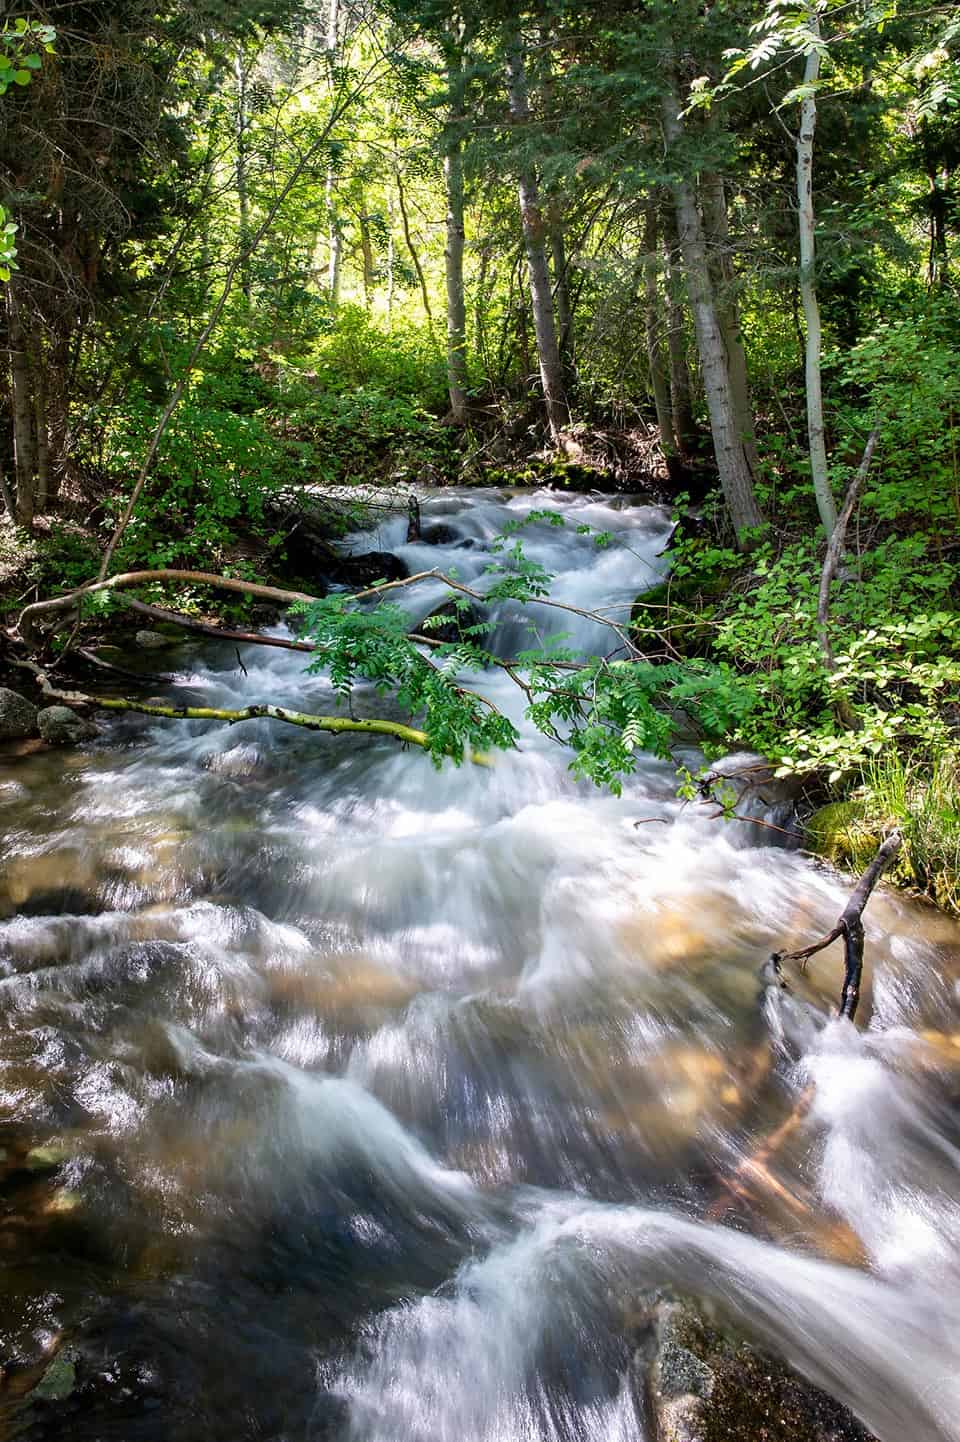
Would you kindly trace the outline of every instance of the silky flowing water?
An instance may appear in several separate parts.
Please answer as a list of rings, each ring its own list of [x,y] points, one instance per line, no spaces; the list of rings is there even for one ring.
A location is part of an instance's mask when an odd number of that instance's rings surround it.
[[[960,1003],[960,932],[937,913],[880,891],[866,912],[869,989],[856,1027],[832,1017],[841,965],[833,947],[785,992],[765,988],[759,972],[770,951],[815,939],[836,920],[850,883],[809,861],[781,832],[677,802],[669,767],[644,759],[617,800],[572,779],[566,750],[524,727],[521,747],[487,767],[442,768],[387,739],[328,738],[263,721],[227,726],[124,718],[83,749],[0,760],[5,872],[0,930],[0,1346],[13,1383],[61,1345],[86,1383],[76,1395],[25,1414],[0,1391],[0,1435],[195,1442],[340,1438],[350,1442],[639,1442],[645,1434],[633,1364],[638,1300],[663,1284],[707,1300],[848,1405],[885,1442],[927,1442],[960,1436]],[[483,588],[494,536],[537,505],[557,509],[568,524],[527,528],[526,552],[556,574],[554,597],[617,618],[664,570],[665,514],[605,500],[474,492],[425,498],[424,524],[444,526],[438,544],[404,544],[405,518],[357,543],[397,551],[414,571],[438,565]],[[329,684],[295,653],[192,642],[141,660],[175,673],[177,698],[226,707],[264,700],[320,713],[335,707]],[[589,651],[616,649],[615,634],[595,622],[540,608],[533,629]],[[504,607],[490,617],[500,655],[531,645],[530,627]],[[813,1101],[782,1134],[765,1176],[738,1169],[791,1115],[805,1090]],[[474,683],[519,721],[524,700],[500,670]],[[418,622],[438,604],[443,588],[432,581],[397,595]],[[788,810],[761,787],[744,801],[749,814],[782,826]],[[357,714],[377,714],[390,702],[359,696]],[[611,532],[606,549],[578,526]]]

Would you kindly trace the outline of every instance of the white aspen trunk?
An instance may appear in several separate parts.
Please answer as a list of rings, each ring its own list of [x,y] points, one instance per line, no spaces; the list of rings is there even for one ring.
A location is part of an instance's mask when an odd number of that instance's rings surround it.
[[[752,476],[742,443],[730,380],[726,351],[717,313],[701,219],[693,183],[680,173],[673,183],[681,251],[699,350],[714,447],[722,490],[739,545],[744,543],[744,531],[762,526],[763,518],[755,498]],[[663,130],[668,155],[684,136],[675,87],[668,82],[662,97]]]
[[[760,471],[745,352],[743,344],[735,289],[736,281],[729,241],[729,227],[725,189],[722,177],[715,172],[702,176],[700,190],[704,220],[709,240],[718,317],[727,353],[731,388],[746,456],[755,478]]]
[[[540,373],[551,437],[557,443],[569,417],[556,325],[551,284],[545,244],[546,230],[540,202],[538,182],[534,166],[527,160],[521,165],[518,186],[521,220],[527,260],[529,285]],[[517,127],[527,126],[530,117],[526,71],[519,38],[514,36],[508,48],[507,63],[508,90],[511,118]]]
[[[466,423],[468,415],[466,341],[466,306],[464,278],[465,232],[465,208],[462,145],[459,128],[463,121],[464,89],[462,55],[457,39],[450,39],[445,47],[445,54],[449,102],[444,148],[444,173],[446,200],[445,269],[448,391],[452,421],[461,425]]]
[[[819,515],[829,541],[837,521],[836,507],[830,485],[826,447],[821,373],[822,331],[816,284],[815,218],[812,183],[813,171],[813,149],[817,115],[815,92],[810,92],[802,101],[796,156],[800,259],[799,281],[805,332],[805,379],[809,453],[814,491]],[[812,50],[806,57],[803,80],[804,85],[815,86],[820,76],[821,57],[818,50]],[[819,14],[814,5],[807,12],[807,20],[813,35],[820,36]]]
[[[677,465],[678,448],[674,427],[668,376],[663,354],[662,311],[658,283],[658,240],[657,209],[655,197],[650,194],[644,204],[643,267],[645,303],[645,326],[647,350],[653,394],[662,449],[668,472]]]

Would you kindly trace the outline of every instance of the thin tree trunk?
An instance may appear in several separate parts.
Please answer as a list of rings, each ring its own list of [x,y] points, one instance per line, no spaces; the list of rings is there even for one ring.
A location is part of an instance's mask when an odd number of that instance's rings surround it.
[[[48,508],[51,487],[50,444],[47,411],[47,391],[45,367],[45,360],[42,350],[38,347],[33,356],[35,387],[36,476],[36,510],[43,514]]]
[[[392,189],[388,189],[387,200],[388,228],[386,266],[387,264],[387,326],[388,332],[392,330],[396,283],[394,223],[394,195]]]
[[[663,353],[662,312],[658,284],[658,233],[656,200],[652,194],[647,197],[644,207],[643,264],[645,303],[645,323],[647,350],[653,394],[664,459],[672,481],[678,466],[678,448],[674,427],[668,375]]]
[[[331,304],[335,308],[339,305],[341,284],[342,236],[336,202],[335,173],[333,164],[328,161],[325,183],[325,205],[327,221],[328,245],[327,290]],[[339,43],[339,0],[329,0],[327,16],[327,28],[326,43],[331,65],[336,62]]]
[[[530,294],[537,344],[539,367],[551,438],[557,443],[569,417],[545,244],[545,225],[540,203],[538,179],[532,163],[526,158],[521,164],[518,186],[521,219],[527,259]],[[521,128],[529,124],[530,116],[526,72],[520,39],[514,35],[508,48],[507,67],[510,114],[514,125]]]
[[[702,176],[700,191],[705,226],[711,251],[712,267],[718,318],[727,354],[731,388],[746,457],[755,478],[759,473],[759,461],[750,396],[746,356],[743,344],[735,289],[736,280],[729,242],[729,229],[725,189],[722,177],[715,172]]]
[[[837,513],[830,485],[826,447],[821,372],[822,332],[816,282],[815,218],[812,185],[814,140],[817,117],[815,89],[810,89],[802,101],[796,152],[797,188],[800,252],[799,280],[805,332],[805,376],[809,453],[814,491],[818,510],[828,541],[836,525]],[[821,63],[820,51],[815,48],[806,57],[803,81],[804,87],[815,87],[819,79]],[[806,17],[809,28],[818,39],[820,34],[819,13],[815,5],[810,5]]]
[[[673,182],[680,242],[699,349],[714,446],[720,481],[730,518],[740,545],[744,545],[745,532],[764,524],[754,493],[753,481],[738,424],[722,332],[720,328],[700,215],[692,182],[680,172]],[[674,151],[684,136],[675,85],[667,81],[662,98],[663,129],[668,153]]]
[[[374,285],[374,267],[372,243],[369,220],[366,210],[365,195],[361,191],[360,200],[360,207],[359,224],[363,270],[363,283],[365,307],[369,311],[371,307]]]
[[[234,70],[237,89],[236,120],[236,179],[240,226],[240,246],[245,252],[249,237],[249,207],[247,141],[247,113],[246,72],[242,55],[238,53],[235,59]],[[249,302],[251,298],[251,289],[249,261],[245,259],[240,272],[240,289],[245,299]]]
[[[7,515],[11,521],[15,521],[15,505],[9,487],[5,470],[3,464],[2,459],[0,459],[0,498]]]
[[[445,278],[446,296],[448,392],[451,418],[458,425],[466,424],[468,416],[468,381],[466,347],[466,305],[464,277],[465,231],[465,200],[461,127],[464,121],[464,89],[462,41],[457,37],[448,40],[444,48],[449,104],[444,139],[444,174],[446,198]]]
[[[36,450],[34,430],[34,397],[30,361],[21,321],[17,281],[13,280],[7,285],[8,336],[10,363],[15,476],[16,480],[15,515],[17,523],[28,528],[33,525],[36,494]]]
[[[432,326],[433,317],[428,288],[418,253],[413,241],[406,204],[404,189],[399,170],[395,172],[399,208],[400,212],[405,242],[417,275],[424,308],[428,322]]]
[[[685,313],[680,294],[680,261],[675,209],[672,196],[666,194],[660,208],[661,226],[664,237],[665,275],[667,298],[667,332],[674,434],[681,454],[688,456],[696,450],[699,437],[693,414],[691,381],[687,354]]]
[[[567,375],[572,375],[573,367],[572,355],[573,347],[573,319],[563,221],[558,206],[552,204],[549,210],[549,225],[551,257],[554,281],[554,294],[560,355]]]

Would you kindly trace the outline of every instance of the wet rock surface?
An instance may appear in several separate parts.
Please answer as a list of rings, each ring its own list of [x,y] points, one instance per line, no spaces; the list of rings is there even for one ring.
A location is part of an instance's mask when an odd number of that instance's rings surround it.
[[[99,733],[95,725],[68,707],[58,705],[44,708],[37,713],[37,724],[41,737],[48,745],[59,746],[73,745],[96,738]]]
[[[0,741],[22,739],[35,735],[37,727],[37,709],[26,697],[6,687],[0,687]]]
[[[779,1358],[761,1351],[736,1332],[728,1330],[690,1298],[659,1298],[651,1304],[647,1333],[637,1356],[656,1442],[877,1442],[848,1409],[798,1374]]]

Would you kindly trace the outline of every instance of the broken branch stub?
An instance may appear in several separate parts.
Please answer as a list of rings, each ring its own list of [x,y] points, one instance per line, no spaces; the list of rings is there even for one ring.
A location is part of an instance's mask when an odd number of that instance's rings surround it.
[[[845,968],[839,1010],[839,1014],[853,1021],[859,1000],[863,966],[864,934],[862,915],[870,896],[883,873],[891,863],[902,843],[902,835],[894,830],[881,845],[873,859],[859,880],[835,927],[821,940],[799,951],[774,953],[770,960],[779,975],[781,962],[787,960],[799,962],[802,970],[810,958],[842,936],[844,942]]]

